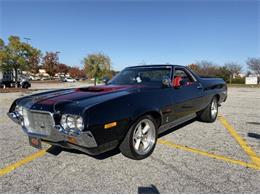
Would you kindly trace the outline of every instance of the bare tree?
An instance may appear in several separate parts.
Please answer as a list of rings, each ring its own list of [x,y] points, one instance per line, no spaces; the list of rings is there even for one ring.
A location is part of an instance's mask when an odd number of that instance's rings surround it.
[[[186,66],[191,69],[192,70],[194,70],[192,71],[198,74],[198,75],[202,75],[203,74],[202,70],[200,66],[194,63],[190,64]]]
[[[251,70],[257,74],[260,75],[260,58],[248,58],[247,62],[246,62],[250,70]]]
[[[232,79],[235,75],[236,76],[241,72],[242,66],[234,62],[229,62],[231,63],[226,63],[224,66],[229,73],[229,80],[230,84],[232,83]]]
[[[213,77],[211,76],[216,76],[218,72],[218,65],[217,65],[212,62],[204,60],[201,61],[196,63],[196,64],[199,68],[200,70],[200,74],[204,76],[208,76]]]

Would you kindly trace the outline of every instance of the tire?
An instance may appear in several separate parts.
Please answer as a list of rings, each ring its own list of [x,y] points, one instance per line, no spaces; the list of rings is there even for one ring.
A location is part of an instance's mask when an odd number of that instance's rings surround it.
[[[29,88],[29,85],[26,83],[25,83],[22,88],[27,89]]]
[[[152,116],[148,115],[143,115],[145,116],[140,117],[136,122],[132,124],[126,136],[120,145],[119,149],[123,155],[129,158],[136,160],[141,160],[146,158],[151,155],[156,145],[157,137],[157,125],[155,120]]]
[[[21,87],[25,89],[28,89],[30,86],[31,85],[27,82],[25,82],[21,84]]]
[[[200,121],[210,123],[214,122],[216,120],[218,113],[218,100],[216,96],[214,96],[211,101],[209,105],[203,110],[198,113],[198,117]]]
[[[4,84],[0,84],[0,88],[1,88],[5,89],[6,87],[6,85]]]

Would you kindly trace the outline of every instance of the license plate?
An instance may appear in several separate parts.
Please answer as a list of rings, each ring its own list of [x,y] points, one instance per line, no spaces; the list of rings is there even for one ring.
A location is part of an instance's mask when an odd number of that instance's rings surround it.
[[[29,144],[34,147],[38,149],[42,149],[41,139],[34,137],[29,137]]]

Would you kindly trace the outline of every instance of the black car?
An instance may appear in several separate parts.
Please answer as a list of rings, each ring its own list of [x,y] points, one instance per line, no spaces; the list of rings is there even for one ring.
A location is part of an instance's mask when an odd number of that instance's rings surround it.
[[[227,97],[227,88],[226,84],[222,79],[214,78],[201,78],[195,74],[189,69],[183,66],[173,65],[146,65],[126,68],[105,85],[79,88],[58,90],[36,94],[29,96],[20,98],[14,101],[8,113],[9,117],[19,124],[30,139],[30,143],[36,147],[40,147],[41,140],[57,146],[76,149],[92,155],[96,155],[113,149],[119,147],[120,151],[126,156],[133,159],[143,159],[149,156],[153,152],[159,134],[173,127],[192,119],[196,117],[200,120],[206,122],[215,122],[218,112],[218,107]]]

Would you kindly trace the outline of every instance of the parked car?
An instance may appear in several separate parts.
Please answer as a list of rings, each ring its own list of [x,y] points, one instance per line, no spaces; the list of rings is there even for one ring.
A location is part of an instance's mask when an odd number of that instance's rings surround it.
[[[13,71],[6,71],[4,72],[0,72],[0,88],[4,88],[8,87],[8,88],[12,87],[16,87],[27,88],[31,87],[31,83],[30,83],[28,78],[24,76],[19,73],[18,78],[18,79],[16,82],[14,76]]]
[[[22,89],[23,88],[27,89],[31,87],[31,83],[29,82],[28,78],[24,77],[20,79],[22,80],[19,81],[19,85]]]
[[[227,88],[226,84],[222,79],[216,78],[201,78],[189,69],[183,66],[173,65],[149,65],[143,66],[128,67],[122,71],[105,85],[52,91],[32,95],[15,100],[11,106],[8,114],[11,119],[20,124],[23,130],[29,137],[32,146],[41,148],[41,141],[66,148],[71,148],[79,150],[92,155],[96,155],[113,149],[119,147],[124,156],[134,159],[143,159],[149,156],[153,151],[155,147],[158,135],[175,126],[197,117],[199,120],[210,123],[216,120],[218,112],[218,106],[227,99]]]
[[[70,77],[65,77],[63,80],[63,82],[75,82],[76,80]]]

